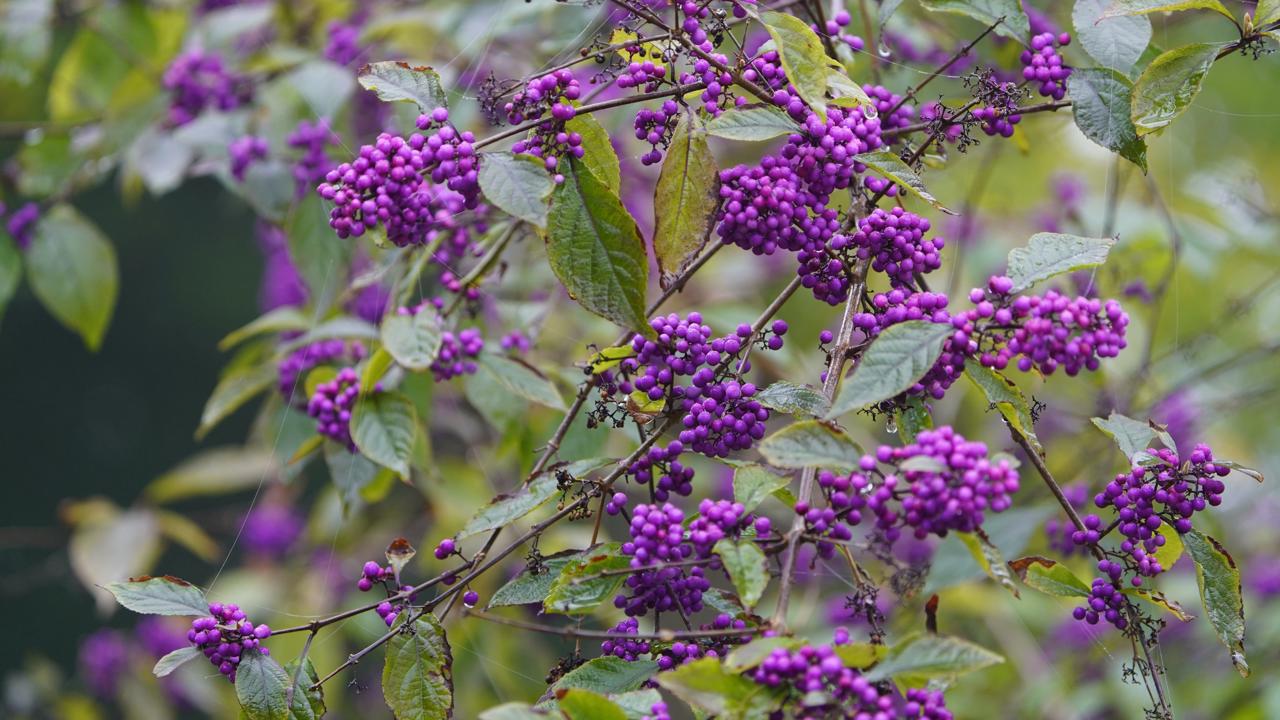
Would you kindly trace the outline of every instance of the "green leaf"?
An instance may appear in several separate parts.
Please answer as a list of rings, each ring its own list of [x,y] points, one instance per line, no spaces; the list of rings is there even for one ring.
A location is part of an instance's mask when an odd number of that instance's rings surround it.
[[[504,606],[543,603],[563,569],[579,554],[575,551],[571,551],[560,556],[545,558],[543,562],[544,568],[540,573],[532,574],[528,569],[504,585],[495,592],[488,603],[489,608]]]
[[[892,398],[908,390],[932,368],[941,354],[945,342],[955,332],[950,324],[915,320],[903,322],[886,328],[870,345],[854,372],[842,385],[826,417],[833,419],[847,412]]]
[[[375,351],[363,364],[364,366],[359,378],[360,387],[375,388],[390,369],[394,362],[393,358],[385,346]],[[307,377],[307,389],[310,396],[314,396],[314,388],[310,387],[312,375],[317,371],[313,370]]]
[[[886,645],[866,643],[851,643],[834,647],[836,655],[841,658],[846,667],[864,670],[878,662],[889,653],[889,649]]]
[[[657,689],[647,688],[609,696],[626,714],[630,720],[642,720],[646,717],[651,715],[653,706],[664,701]]]
[[[457,535],[458,540],[484,532],[503,527],[526,515],[544,504],[558,493],[558,483],[554,474],[544,474],[537,478],[527,486],[523,486],[510,495],[500,495],[474,515]]]
[[[305,330],[311,325],[310,318],[299,308],[291,306],[281,306],[270,311],[225,336],[218,344],[218,349],[226,351],[246,340],[264,334]]]
[[[655,223],[653,246],[659,269],[661,286],[665,289],[686,269],[689,263],[702,249],[710,237],[714,216],[720,205],[719,188],[719,175],[714,155],[710,151],[705,131],[693,112],[682,112],[672,137],[655,189],[654,202]]]
[[[579,688],[606,694],[622,693],[639,688],[657,672],[657,663],[649,660],[640,660],[629,662],[614,656],[602,656],[590,660],[561,677],[552,687],[552,691],[574,688]]]
[[[203,592],[197,587],[180,579],[169,576],[130,579],[125,582],[108,583],[103,588],[111,593],[122,606],[137,613],[143,614],[189,616],[208,616],[208,603]]]
[[[660,685],[695,708],[711,714],[728,718],[767,718],[771,712],[780,706],[781,698],[777,693],[766,686],[752,681],[725,668],[717,658],[706,657],[680,666],[671,671],[657,674],[656,680]]]
[[[593,114],[579,114],[565,124],[566,132],[578,132],[582,137],[582,145],[585,154],[580,160],[581,165],[611,190],[614,195],[619,195],[621,191],[621,172],[620,161],[614,149],[608,133]]]
[[[1164,545],[1160,546],[1154,555],[1154,559],[1159,562],[1164,571],[1172,568],[1184,552],[1184,544],[1180,536],[1172,526],[1167,523],[1163,523],[1157,532],[1165,539]]]
[[[751,512],[757,507],[768,497],[778,490],[787,487],[790,483],[790,479],[776,474],[759,465],[749,464],[736,469],[733,478],[734,500],[744,506],[744,512]]]
[[[310,192],[293,210],[287,219],[286,232],[290,256],[309,290],[315,306],[322,309],[328,308],[345,282],[353,242],[339,238],[329,225],[329,214],[318,195]]]
[[[288,720],[291,716],[287,695],[290,678],[284,669],[272,658],[255,649],[249,649],[242,654],[240,663],[237,667],[235,690],[244,717],[250,720]]]
[[[389,102],[400,101],[416,103],[422,113],[430,114],[436,108],[447,108],[447,98],[438,73],[430,67],[415,66],[399,61],[384,61],[366,65],[360,69],[357,79],[362,87],[375,92],[381,100]]]
[[[157,478],[148,485],[144,494],[153,503],[163,503],[195,497],[231,493],[254,487],[270,474],[278,471],[279,465],[269,449],[241,447],[220,447],[202,451]]]
[[[589,614],[600,604],[611,600],[625,579],[625,574],[602,575],[602,573],[622,570],[630,567],[630,558],[620,553],[618,544],[614,543],[595,547],[583,555],[570,561],[557,577],[543,603],[544,611],[573,615]]]
[[[118,291],[118,272],[115,251],[104,235],[90,222],[69,205],[59,204],[38,220],[31,244],[26,253],[27,275],[32,291],[45,307],[63,324],[80,335],[89,349],[94,352],[99,348],[113,313]]]
[[[54,2],[50,0],[11,0],[0,11],[0,80],[9,79],[20,85],[29,85],[46,60],[51,44],[51,22],[54,12]]]
[[[381,339],[384,347],[400,366],[413,371],[426,371],[436,359],[442,343],[442,323],[439,314],[428,305],[423,305],[415,315],[404,315],[397,313],[390,313],[383,319],[380,331]]]
[[[546,227],[549,199],[554,186],[553,180],[542,162],[530,155],[523,154],[517,155],[508,152],[482,153],[478,175],[479,184],[485,199],[512,216],[530,223],[541,229]]]
[[[1000,551],[980,529],[974,533],[957,533],[959,538],[969,550],[974,559],[987,575],[1011,593],[1016,598],[1021,597],[1009,567],[1006,563]]]
[[[717,542],[713,551],[721,557],[726,570],[746,609],[751,610],[759,600],[767,586],[770,578],[767,561],[763,552],[751,540],[737,541],[726,538]]]
[[[724,666],[730,672],[741,673],[759,666],[775,649],[784,648],[790,650],[801,646],[803,642],[796,638],[783,636],[757,637],[746,644],[735,648],[725,657]]]
[[[526,703],[516,702],[510,702],[485,710],[478,715],[479,720],[542,720],[553,717],[547,712],[537,709]]]
[[[1144,52],[1152,39],[1152,27],[1149,19],[1142,16],[1104,17],[1105,11],[1113,5],[1113,0],[1076,0],[1072,13],[1072,22],[1078,39],[1088,54],[1104,67],[1128,73]],[[1077,95],[1073,90],[1071,94],[1073,101],[1077,101]]]
[[[895,183],[944,213],[955,215],[955,213],[941,204],[927,189],[918,174],[912,169],[892,150],[877,150],[855,156],[855,160],[864,164],[872,170]]]
[[[1106,419],[1096,417],[1092,419],[1093,424],[1102,431],[1114,439],[1117,445],[1127,458],[1132,460],[1137,453],[1145,450],[1156,437],[1154,429],[1148,424],[1120,414],[1113,411]]]
[[[1195,561],[1197,570],[1197,580],[1203,607],[1210,622],[1220,639],[1230,652],[1231,661],[1242,677],[1248,677],[1250,670],[1245,658],[1244,644],[1245,634],[1245,621],[1240,572],[1233,558],[1217,540],[1192,529],[1183,536],[1185,546]]]
[[[431,613],[425,613],[414,623],[395,635],[387,644],[386,657],[382,675],[382,687],[384,698],[397,720],[444,720],[453,716],[452,655],[443,627]]]
[[[582,161],[572,158],[559,167],[566,180],[553,192],[546,239],[548,258],[553,270],[573,298],[585,308],[626,328],[643,331],[649,327],[645,316],[645,295],[648,272],[648,261],[643,240],[635,221],[623,206],[617,194],[583,166]]]
[[[1215,460],[1214,464],[1220,466],[1227,467],[1251,478],[1259,483],[1263,483],[1265,479],[1263,474],[1258,470],[1245,466],[1233,461]]]
[[[1106,68],[1076,68],[1067,81],[1075,123],[1082,133],[1093,142],[1129,160],[1146,172],[1147,166],[1145,141],[1139,137],[1130,117],[1132,97],[1132,82],[1119,71]]]
[[[1280,20],[1280,0],[1259,0],[1256,7],[1254,18],[1254,27],[1260,27],[1268,25]]]
[[[1009,567],[1018,577],[1027,586],[1046,594],[1058,597],[1079,597],[1086,598],[1091,596],[1090,586],[1071,571],[1066,565],[1050,559],[1038,556],[1029,556],[1009,562]]]
[[[289,678],[289,684],[286,688],[286,696],[289,697],[289,688],[293,689],[292,712],[292,718],[321,718],[326,714],[326,709],[323,698],[323,687],[311,688],[320,679],[311,660],[306,658],[302,667],[302,672],[298,673],[299,659],[292,660],[283,667]]]
[[[862,87],[851,79],[843,70],[831,69],[828,78],[828,91],[832,97],[831,104],[846,107],[870,107],[873,111],[875,107],[874,102]]]
[[[950,678],[1004,662],[1001,656],[973,643],[953,637],[931,634],[913,635],[893,646],[884,660],[864,674],[871,683],[891,678]]]
[[[1033,420],[1028,402],[1019,388],[1002,374],[970,358],[965,362],[965,375],[983,394],[986,399],[1017,432],[1026,438],[1036,451],[1043,454],[1043,449],[1035,434]]]
[[[1002,556],[1011,557],[1021,555],[1033,536],[1042,533],[1045,519],[1058,510],[1055,506],[1041,505],[1017,506],[1003,512],[988,515],[982,525],[984,531],[996,547],[1000,548]],[[949,534],[937,546],[923,590],[924,595],[984,577],[984,573],[979,563],[975,562],[970,551],[960,539]]]
[[[912,397],[907,399],[906,407],[897,410],[897,421],[904,443],[913,443],[920,431],[934,428],[933,419],[929,409],[920,397]]]
[[[1026,247],[1015,248],[1009,252],[1007,275],[1014,283],[1013,292],[1020,292],[1043,280],[1065,273],[1098,266],[1104,263],[1116,241],[1111,238],[1090,238],[1058,233],[1037,233],[1030,238]]]
[[[810,467],[829,468],[846,471],[856,468],[863,453],[862,449],[843,433],[820,421],[800,421],[784,428],[765,439],[760,445],[759,450],[769,463],[780,468],[805,468]]]
[[[1232,13],[1218,0],[1112,0],[1103,16],[1104,18],[1144,14],[1156,12],[1171,12],[1188,10],[1205,9],[1212,10],[1235,22]]]
[[[1030,22],[1023,9],[1021,0],[922,0],[922,6],[931,11],[965,15],[989,26],[1002,18],[1004,19],[995,29],[996,33],[1013,39],[1025,45],[1029,41],[1030,31]]]
[[[761,105],[754,105],[727,109],[719,116],[708,121],[706,128],[707,133],[713,136],[739,141],[761,141],[800,132],[802,128],[787,114],[776,107]]]
[[[1122,593],[1128,596],[1138,598],[1152,605],[1160,610],[1167,612],[1182,622],[1191,622],[1195,617],[1184,610],[1179,603],[1170,599],[1161,592],[1145,588],[1123,587]]]
[[[0,320],[1,322],[8,304],[16,292],[22,277],[22,257],[10,237],[4,231],[0,229]]]
[[[607,698],[591,691],[579,688],[566,691],[563,695],[558,698],[558,707],[567,716],[568,720],[626,720],[627,716],[620,707]]]
[[[207,401],[202,412],[200,424],[195,433],[196,439],[201,439],[220,422],[255,396],[272,386],[278,374],[273,364],[262,364],[236,370],[226,375],[220,380]]]
[[[168,653],[157,661],[153,668],[154,677],[166,677],[187,662],[203,655],[199,648],[192,646],[187,646],[175,650]]]
[[[554,409],[565,410],[566,407],[558,390],[541,372],[521,360],[492,353],[481,353],[479,360],[479,367],[487,377],[509,391],[528,400]]]
[[[825,120],[826,94],[829,72],[827,57],[820,39],[806,23],[793,15],[770,11],[761,14],[761,20],[774,42],[787,78],[807,105]]]
[[[1219,43],[1199,43],[1176,48],[1159,55],[1143,72],[1134,84],[1130,115],[1138,135],[1142,136],[1167,126],[1190,106],[1200,91],[1203,81],[1225,44]]]
[[[796,416],[805,415],[811,417],[820,417],[826,414],[829,404],[821,392],[806,385],[799,385],[784,380],[775,382],[757,393],[753,399],[768,408]]]
[[[376,393],[359,397],[351,419],[351,435],[357,447],[368,459],[395,472],[402,477],[408,477],[415,438],[416,412],[414,405],[409,399],[398,393]]]

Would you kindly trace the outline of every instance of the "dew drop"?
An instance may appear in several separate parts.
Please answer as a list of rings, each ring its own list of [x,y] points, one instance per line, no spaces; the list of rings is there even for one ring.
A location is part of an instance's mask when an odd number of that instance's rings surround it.
[[[886,431],[891,434],[896,434],[898,431],[897,421],[892,418],[887,421],[886,427]]]

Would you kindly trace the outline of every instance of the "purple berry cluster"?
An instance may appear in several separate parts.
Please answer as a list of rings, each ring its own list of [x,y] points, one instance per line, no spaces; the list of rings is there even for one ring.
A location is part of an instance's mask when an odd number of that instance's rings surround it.
[[[858,670],[845,666],[835,647],[849,643],[849,632],[843,628],[837,628],[832,644],[806,645],[796,649],[776,648],[755,668],[745,676],[768,688],[784,690],[799,705],[802,699],[808,717],[884,718],[907,719],[950,720],[953,716],[947,709],[941,692],[909,688],[903,696],[890,687],[867,680]]]
[[[316,419],[318,433],[339,443],[352,452],[357,451],[350,433],[350,421],[360,390],[358,377],[354,368],[343,368],[332,380],[318,384],[307,406],[308,415]]]
[[[1095,625],[1103,618],[1122,632],[1128,625],[1128,620],[1124,614],[1127,603],[1121,588],[1112,580],[1101,578],[1095,578],[1092,583],[1090,594],[1085,606],[1073,608],[1073,618]]]
[[[248,168],[255,162],[265,159],[268,153],[268,144],[265,138],[254,136],[243,136],[229,142],[228,149],[231,176],[238,182],[244,182]]]
[[[266,502],[256,505],[246,517],[242,534],[244,545],[249,552],[260,557],[279,559],[284,557],[301,535],[305,526],[304,518],[291,507],[281,502]]]
[[[415,133],[406,138],[385,133],[379,135],[374,144],[362,146],[356,159],[342,164],[327,173],[317,190],[322,198],[335,204],[330,213],[330,225],[341,238],[358,237],[381,224],[389,240],[398,246],[429,244],[441,232],[452,232],[458,215],[479,205],[478,160],[473,146],[474,136],[469,132],[459,132],[448,124],[448,111],[438,107],[432,114],[419,116],[417,125],[429,134]]]
[[[21,250],[27,250],[33,238],[35,227],[40,217],[40,209],[38,204],[34,202],[28,202],[12,213],[6,223],[5,228],[17,247]],[[4,205],[0,202],[0,217],[4,212]]]
[[[925,274],[941,267],[940,252],[946,242],[941,238],[926,239],[930,226],[929,220],[895,206],[889,212],[878,208],[859,222],[859,230],[852,236],[852,241],[858,248],[857,255],[862,259],[871,259],[871,269],[887,274],[893,287],[912,286],[916,274]]]
[[[346,341],[339,339],[330,339],[307,344],[293,351],[278,364],[278,390],[287,401],[293,399],[306,374],[316,367],[327,365],[338,365],[353,366],[367,355],[366,347],[359,341]]]
[[[245,78],[234,75],[227,70],[220,56],[198,50],[192,50],[176,56],[162,77],[163,87],[170,92],[169,122],[174,126],[181,126],[191,122],[203,111],[210,108],[225,111],[232,110],[248,102],[252,97],[251,87]]]
[[[322,118],[313,122],[302,120],[286,140],[288,146],[302,152],[292,167],[292,172],[296,185],[296,194],[300,197],[310,188],[315,186],[326,178],[330,164],[326,149],[329,145],[336,144],[337,136],[330,128],[328,121]]]
[[[91,634],[84,639],[79,649],[78,662],[88,688],[96,695],[103,698],[111,698],[115,696],[122,676],[128,668],[128,647],[120,632],[109,629],[101,629]]]
[[[634,131],[636,139],[649,143],[652,147],[651,151],[640,156],[643,165],[657,164],[662,159],[662,151],[658,148],[668,146],[675,128],[680,106],[673,100],[667,99],[658,110],[643,108],[636,113],[634,121]]]
[[[702,594],[711,587],[701,566],[665,565],[685,560],[694,554],[694,545],[684,542],[683,511],[668,502],[661,505],[637,504],[633,510],[630,525],[631,540],[620,547],[622,554],[631,557],[632,568],[652,568],[628,576],[624,584],[630,593],[616,596],[614,604],[629,616],[638,617],[652,610],[659,612],[677,611],[690,615],[703,609]]]
[[[1040,95],[1062,101],[1066,94],[1066,79],[1071,75],[1071,68],[1065,65],[1061,56],[1057,53],[1057,48],[1069,45],[1071,38],[1068,33],[1062,33],[1056,36],[1051,31],[1032,36],[1030,48],[1022,52],[1020,59],[1023,66],[1022,76],[1027,82],[1038,83],[1038,91]]]
[[[546,169],[554,174],[556,183],[563,183],[563,175],[556,172],[561,158],[582,158],[585,153],[580,134],[565,131],[565,124],[576,116],[575,102],[582,92],[578,81],[570,70],[562,69],[533,79],[504,106],[508,122],[518,124],[528,121],[536,121],[547,115],[551,116],[536,126],[527,138],[514,144],[511,152],[530,154],[543,160]]]
[[[432,364],[430,368],[436,381],[446,381],[463,374],[474,374],[478,367],[475,361],[484,348],[484,340],[479,330],[475,328],[462,330],[456,334],[451,331],[445,331],[442,335],[441,347],[436,360]]]
[[[268,648],[261,647],[260,642],[271,635],[271,629],[265,624],[254,625],[246,619],[245,613],[235,604],[210,603],[209,608],[210,616],[196,618],[187,634],[187,640],[201,651],[216,668],[234,684],[237,669],[244,651],[257,648],[264,655],[270,655]]]
[[[375,607],[375,611],[388,627],[391,627],[399,616],[413,601],[413,596],[394,598],[402,593],[408,593],[413,586],[399,586],[395,569],[389,566],[383,567],[373,560],[363,564],[361,576],[357,582],[357,589],[363,592],[368,592],[376,585],[383,586],[388,598]]]
[[[851,23],[851,15],[843,9],[837,12],[833,17],[825,22],[824,30],[826,35],[845,44],[854,51],[862,51],[865,47],[865,41],[859,36],[846,33],[842,30]],[[817,33],[823,32],[815,25],[810,26]]]
[[[360,29],[357,25],[339,21],[334,21],[329,24],[326,30],[327,38],[324,50],[324,58],[343,66],[350,65],[358,59],[364,50],[359,46]]]

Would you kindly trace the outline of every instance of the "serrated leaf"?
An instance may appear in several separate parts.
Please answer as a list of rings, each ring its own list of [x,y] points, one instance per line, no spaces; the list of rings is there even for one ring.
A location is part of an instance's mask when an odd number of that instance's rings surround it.
[[[800,132],[802,128],[784,112],[775,107],[762,105],[728,109],[707,122],[706,129],[709,135],[737,141],[761,141]]]
[[[410,626],[398,633],[387,643],[386,658],[382,674],[382,688],[384,699],[398,720],[444,720],[453,716],[452,654],[443,628],[432,613],[425,613]]]
[[[1145,450],[1156,437],[1155,432],[1148,424],[1120,414],[1113,411],[1107,418],[1092,418],[1092,423],[1103,432],[1113,438],[1117,445],[1127,458],[1134,459],[1137,454]]]
[[[171,576],[133,578],[127,581],[110,583],[104,586],[122,606],[137,613],[144,614],[186,616],[203,616],[208,614],[208,603],[203,592],[196,586]]]
[[[1038,452],[1043,454],[1043,449],[1034,431],[1034,424],[1029,405],[1021,390],[1011,381],[998,372],[972,359],[967,359],[965,365],[965,375],[983,394],[986,399],[1016,431],[1028,440],[1029,444]]]
[[[1043,280],[1065,273],[1098,266],[1104,263],[1116,241],[1111,238],[1090,238],[1058,233],[1037,233],[1029,239],[1027,246],[1013,249],[1009,252],[1007,274],[1014,284],[1012,292],[1020,292]]]
[[[1248,677],[1250,670],[1245,658],[1245,621],[1240,572],[1233,558],[1217,540],[1192,529],[1182,537],[1187,550],[1195,561],[1197,570],[1197,581],[1203,606],[1207,617],[1220,639],[1230,652],[1231,661],[1242,677]]]
[[[826,414],[829,404],[821,392],[806,385],[799,385],[784,380],[773,383],[756,394],[753,399],[768,408],[796,416],[805,415],[811,417],[820,417]]]
[[[956,213],[942,205],[926,188],[923,181],[915,171],[910,167],[892,150],[878,150],[854,156],[855,161],[862,163],[878,174],[890,180],[942,212],[952,215]]]
[[[938,359],[946,341],[955,331],[950,324],[921,321],[906,321],[886,328],[869,346],[852,375],[844,381],[826,417],[835,418],[848,412],[892,398],[908,390],[932,368]]]
[[[544,570],[536,575],[526,570],[497,590],[490,599],[488,608],[504,606],[543,603],[563,569],[578,555],[572,551],[559,557],[544,558]]]
[[[48,311],[62,324],[80,335],[89,351],[99,350],[113,313],[118,291],[118,271],[115,250],[99,229],[69,205],[58,204],[40,218],[36,225],[31,243],[24,256],[28,281],[33,292]]]
[[[1062,563],[1039,556],[1030,556],[1011,561],[1008,566],[1024,584],[1043,593],[1058,597],[1091,597],[1090,586],[1078,577]]]
[[[304,330],[310,326],[310,318],[299,308],[291,306],[283,306],[271,310],[227,335],[219,341],[218,348],[225,351],[248,339],[263,334]]]
[[[620,707],[604,696],[585,689],[569,689],[557,698],[558,708],[567,716],[568,720],[626,720],[627,716]]]
[[[660,274],[660,284],[665,290],[683,272],[708,241],[715,214],[720,205],[718,172],[716,162],[707,142],[706,132],[694,113],[682,112],[678,120],[655,187],[654,204],[655,222],[653,246]]]
[[[526,515],[544,504],[558,493],[558,482],[553,474],[543,474],[528,485],[520,488],[510,495],[499,496],[475,514],[456,537],[460,539],[503,527]]]
[[[648,273],[648,257],[636,223],[614,192],[576,159],[570,159],[559,167],[566,180],[553,192],[546,239],[548,258],[553,270],[573,298],[585,308],[626,328],[642,331],[648,328],[645,312],[645,295]]]
[[[416,411],[412,401],[398,393],[375,393],[360,396],[355,405],[350,424],[352,438],[360,452],[370,460],[397,473],[400,477],[408,477],[416,432]]]
[[[202,651],[198,648],[193,646],[186,646],[175,650],[168,653],[157,661],[152,670],[155,677],[166,677],[187,662],[203,655]]]
[[[825,51],[819,38],[805,22],[793,15],[770,11],[761,14],[760,18],[774,43],[788,81],[794,86],[798,94],[814,112],[825,119],[826,101],[825,97],[829,73]]]
[[[400,366],[413,371],[426,371],[437,358],[442,342],[443,327],[438,313],[428,305],[424,305],[413,315],[394,313],[389,314],[383,319],[380,330],[381,339],[384,347]]]
[[[758,506],[768,497],[778,490],[787,487],[790,483],[790,479],[776,474],[759,465],[749,464],[735,469],[733,478],[734,500],[742,505],[746,513],[752,512]]]
[[[1016,598],[1021,597],[1009,568],[1000,551],[980,530],[974,533],[956,533],[960,539],[969,550],[974,559],[988,576],[1011,593]]]
[[[385,61],[368,64],[361,68],[357,78],[361,86],[376,93],[380,100],[391,102],[400,101],[415,102],[423,113],[429,114],[436,108],[447,108],[447,97],[438,73],[430,67],[415,66],[399,61]]]
[[[638,660],[629,662],[615,656],[602,656],[590,660],[561,677],[552,687],[552,691],[579,688],[607,694],[622,693],[639,688],[657,672],[657,663],[649,660]]]
[[[1132,162],[1146,172],[1147,166],[1145,141],[1139,137],[1130,117],[1132,98],[1132,82],[1118,71],[1105,68],[1077,68],[1067,80],[1068,89],[1072,102],[1073,117],[1078,128],[1090,140]]]
[[[540,228],[546,228],[549,200],[555,184],[542,161],[530,155],[516,155],[506,152],[482,154],[478,174],[479,184],[486,200],[514,217],[524,220]]]
[[[713,551],[720,557],[741,600],[748,610],[752,609],[761,597],[769,582],[769,571],[764,553],[750,540],[736,541],[726,538],[717,542]]]
[[[1190,106],[1200,91],[1203,81],[1225,44],[1219,43],[1199,43],[1176,48],[1161,54],[1139,76],[1133,87],[1130,116],[1139,136],[1143,136],[1168,125]]]
[[[602,573],[622,570],[629,567],[631,558],[620,553],[618,544],[614,543],[593,548],[582,556],[571,560],[557,577],[543,603],[544,611],[571,615],[588,614],[601,604],[611,600],[625,579],[625,574],[602,575]]]
[[[1004,662],[1000,655],[968,641],[953,637],[931,634],[910,636],[893,646],[885,658],[864,675],[871,682],[894,678],[950,678]]]
[[[1218,0],[1111,0],[1108,7],[1102,16],[1104,18],[1144,14],[1158,12],[1170,12],[1201,9],[1205,9],[1215,11],[1229,19],[1234,23],[1234,18],[1229,10]]]
[[[566,410],[563,400],[555,385],[537,370],[523,361],[492,353],[482,353],[479,358],[479,367],[490,379],[509,391],[525,399],[554,409]]]
[[[660,685],[694,707],[710,714],[734,718],[765,718],[780,705],[782,697],[768,687],[728,671],[717,658],[706,657],[680,666],[671,671],[657,674],[656,680]]]
[[[1002,22],[995,28],[995,32],[1025,44],[1029,41],[1030,31],[1030,22],[1022,7],[1022,0],[922,0],[922,6],[931,11],[965,15],[989,26],[1002,18]]]
[[[243,717],[249,720],[316,720],[323,716],[325,710],[320,690],[308,691],[310,684],[316,681],[313,667],[309,675],[304,673],[290,700],[290,688],[293,684],[293,674],[274,659],[255,649],[250,649],[242,654],[240,663],[237,667],[235,689]]]
[[[1076,0],[1072,13],[1072,21],[1077,37],[1088,54],[1104,67],[1127,73],[1139,59],[1149,44],[1152,36],[1152,27],[1149,19],[1143,16],[1103,17],[1106,10],[1114,4],[1112,0]],[[1071,92],[1074,102],[1077,93]]]
[[[566,132],[577,132],[581,135],[584,154],[580,161],[582,166],[610,189],[615,196],[621,193],[621,170],[620,161],[614,149],[608,133],[593,114],[579,114],[565,124]]]
[[[784,636],[756,637],[746,644],[735,648],[729,652],[724,661],[725,668],[731,672],[741,673],[759,666],[775,649],[784,648],[790,650],[801,646],[803,642],[796,638]]]
[[[844,434],[819,421],[802,421],[791,425],[764,439],[759,448],[762,455],[774,466],[787,469],[812,467],[829,468],[846,471],[856,468],[863,453],[862,449]]]

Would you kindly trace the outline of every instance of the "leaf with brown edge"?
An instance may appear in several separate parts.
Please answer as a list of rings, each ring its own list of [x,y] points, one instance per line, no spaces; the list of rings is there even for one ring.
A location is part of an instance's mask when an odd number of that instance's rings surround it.
[[[416,555],[416,550],[407,539],[403,537],[399,537],[392,541],[388,546],[385,552],[385,556],[389,565],[390,565],[398,578],[402,570]]]
[[[1090,597],[1090,587],[1064,565],[1054,560],[1039,556],[1028,556],[1008,562],[1008,567],[1025,585],[1046,594],[1059,597]]]
[[[1203,607],[1210,622],[1219,638],[1231,653],[1231,661],[1242,677],[1248,677],[1250,671],[1244,653],[1245,621],[1240,571],[1234,559],[1226,549],[1213,537],[1192,530],[1183,536],[1186,549],[1196,562],[1197,580]]]
[[[958,533],[958,537],[969,550],[974,559],[987,575],[1006,589],[1016,598],[1020,598],[1020,594],[1011,574],[1008,564],[1004,560],[1000,550],[980,528],[972,533]]]
[[[706,131],[694,113],[681,113],[655,188],[654,203],[655,223],[653,246],[660,272],[660,285],[665,291],[709,241],[719,203],[719,175],[715,159],[708,144]]]

